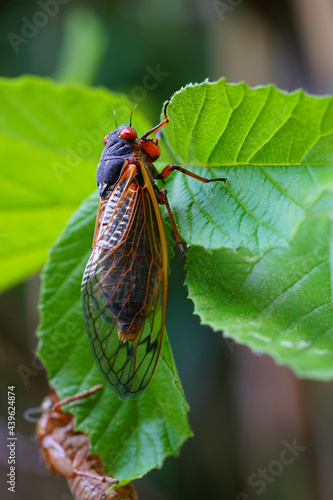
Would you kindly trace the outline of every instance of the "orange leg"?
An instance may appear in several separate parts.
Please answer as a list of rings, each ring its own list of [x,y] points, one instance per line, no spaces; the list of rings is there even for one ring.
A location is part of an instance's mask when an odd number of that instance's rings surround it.
[[[159,130],[164,126],[169,123],[169,118],[167,112],[167,108],[170,103],[170,101],[167,101],[165,105],[164,110],[165,119],[159,124],[145,133],[142,137],[141,139],[145,140],[148,136],[155,132]]]
[[[183,257],[185,257],[186,256],[181,240],[175,220],[168,201],[167,196],[167,192],[164,188],[160,190],[159,195],[159,199],[160,203],[165,205],[167,209],[173,228],[176,237],[176,241],[179,248]]]
[[[210,179],[204,178],[193,173],[179,166],[172,163],[168,165],[167,165],[158,176],[157,179],[163,180],[164,179],[168,177],[172,172],[176,170],[181,172],[187,175],[200,181],[205,183],[219,181],[226,182],[227,178],[214,178]]]
[[[193,173],[177,165],[170,163],[172,164],[167,165],[158,176],[157,179],[164,181],[172,172],[176,170],[181,172],[200,181],[205,183],[219,181],[226,182],[226,178],[216,178],[210,179],[204,178]],[[175,221],[174,217],[172,212],[166,195],[167,193],[166,189],[162,188],[159,193],[159,199],[160,203],[165,205],[169,214],[176,238],[176,241],[181,252],[183,257],[185,257],[185,252],[181,242],[181,240]]]

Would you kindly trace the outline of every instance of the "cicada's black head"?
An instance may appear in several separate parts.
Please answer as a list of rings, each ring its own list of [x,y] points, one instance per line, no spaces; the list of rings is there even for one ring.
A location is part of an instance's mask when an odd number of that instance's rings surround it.
[[[105,195],[106,191],[110,189],[118,181],[124,161],[132,156],[134,142],[137,138],[136,131],[131,127],[127,125],[122,125],[114,131],[105,136],[103,141],[105,146],[103,150],[97,170],[97,184],[101,198]]]

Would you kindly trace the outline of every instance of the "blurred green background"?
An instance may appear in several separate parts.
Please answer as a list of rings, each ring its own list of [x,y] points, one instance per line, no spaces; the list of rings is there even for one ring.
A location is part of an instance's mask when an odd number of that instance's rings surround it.
[[[0,5],[0,76],[15,77],[27,73],[50,77],[62,82],[75,82],[103,86],[126,94],[154,123],[158,121],[162,103],[184,84],[225,76],[230,83],[244,80],[251,85],[274,83],[281,88],[291,91],[298,87],[317,94],[333,92],[333,4],[331,0],[277,0],[269,2],[262,0],[143,0],[79,2],[75,0],[3,0]],[[191,410],[189,418],[195,437],[185,443],[178,458],[167,458],[162,470],[154,470],[136,484],[140,500],[217,499],[254,500],[278,499],[331,500],[333,493],[333,440],[332,429],[333,407],[332,384],[297,380],[288,369],[277,367],[271,358],[253,354],[249,349],[225,340],[222,335],[200,325],[184,286],[185,273],[182,260],[176,251],[176,258],[172,261],[168,304],[167,327],[176,363]],[[23,411],[38,406],[48,390],[45,373],[33,354],[36,344],[34,332],[38,323],[39,276],[34,277],[0,295],[0,317],[1,401],[5,401],[7,385],[16,385],[17,403],[18,446],[17,499],[71,499],[64,478],[50,476],[40,460],[34,436],[34,425],[23,418]],[[0,461],[2,477],[8,472],[6,447],[6,405],[2,404],[0,426],[2,438]],[[1,499],[12,498],[2,479]],[[300,448],[283,452],[296,443]]]

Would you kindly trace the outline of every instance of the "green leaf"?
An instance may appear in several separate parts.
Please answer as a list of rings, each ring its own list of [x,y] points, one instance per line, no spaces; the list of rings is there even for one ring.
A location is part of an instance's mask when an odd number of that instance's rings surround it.
[[[331,380],[333,373],[332,245],[333,195],[333,112],[332,97],[314,97],[299,91],[288,95],[272,86],[251,89],[244,84],[230,85],[222,80],[213,84],[190,85],[175,94],[169,107],[170,123],[165,130],[167,144],[180,165],[206,177],[227,177],[227,183],[203,184],[184,175],[175,174],[168,186],[169,197],[181,235],[192,248],[188,251],[187,278],[189,294],[202,321],[256,350],[273,355],[279,363],[287,364],[300,376]]]
[[[23,77],[16,79],[0,79],[0,134],[1,174],[0,193],[0,255],[1,261],[0,290],[20,281],[38,270],[44,263],[49,246],[53,243],[72,213],[95,186],[95,172],[102,148],[102,140],[105,134],[114,128],[113,109],[120,123],[127,123],[133,106],[124,96],[113,94],[105,89],[71,85],[60,85],[48,80],[35,77]],[[149,125],[139,112],[135,111],[134,123],[140,133],[148,130]]]
[[[106,472],[120,480],[128,481],[140,477],[152,468],[161,466],[165,457],[171,454],[175,455],[186,438],[191,435],[186,416],[188,408],[174,364],[167,337],[165,336],[161,357],[156,372],[150,385],[142,397],[138,400],[120,401],[108,388],[79,404],[73,404],[70,410],[76,418],[79,430],[89,434],[93,450],[100,455],[104,463]],[[47,368],[50,384],[54,387],[61,398],[102,382],[95,364],[84,325],[80,294],[80,285],[85,265],[89,257],[98,203],[97,192],[83,203],[51,250],[49,259],[43,274],[43,285],[40,308],[41,316],[41,323],[38,334],[40,338],[39,355]]]

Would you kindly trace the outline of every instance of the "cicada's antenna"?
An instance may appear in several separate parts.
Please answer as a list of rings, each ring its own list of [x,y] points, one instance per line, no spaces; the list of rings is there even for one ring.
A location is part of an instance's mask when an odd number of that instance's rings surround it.
[[[116,128],[118,128],[117,123],[116,112],[114,109],[113,112],[115,120],[115,124]]]
[[[135,108],[136,110],[137,105],[136,103],[131,113],[130,118],[130,123],[129,125],[131,128],[132,124],[132,118]]]

